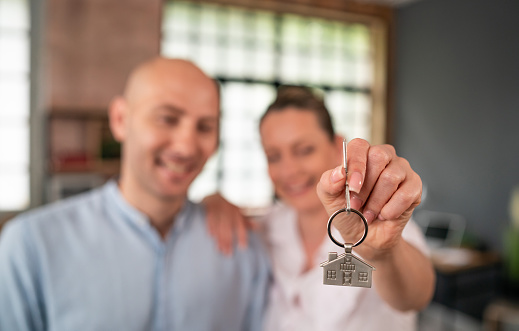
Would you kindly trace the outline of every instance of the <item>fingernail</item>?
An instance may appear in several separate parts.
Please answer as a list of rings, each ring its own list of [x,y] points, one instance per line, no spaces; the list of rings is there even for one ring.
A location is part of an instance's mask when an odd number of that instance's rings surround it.
[[[343,168],[342,166],[338,166],[332,171],[331,178],[331,182],[334,183],[335,183],[343,179],[344,179],[344,174],[342,170]]]
[[[371,211],[365,211],[364,214],[364,218],[365,216],[366,220],[368,223],[369,224],[375,219],[376,215]]]
[[[359,194],[362,186],[362,175],[358,172],[354,172],[350,177],[349,183],[349,187],[350,191],[352,191]]]

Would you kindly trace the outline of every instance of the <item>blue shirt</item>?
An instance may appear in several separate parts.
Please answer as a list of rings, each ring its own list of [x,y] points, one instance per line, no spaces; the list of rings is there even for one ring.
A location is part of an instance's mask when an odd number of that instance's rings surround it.
[[[251,234],[249,248],[234,251],[232,258],[222,255],[207,230],[204,211],[200,206],[187,201],[176,218],[172,229],[164,241],[150,224],[147,217],[124,201],[115,181],[111,181],[102,188],[23,214],[5,226],[0,239],[0,331],[45,330],[67,331],[92,330],[170,330],[195,331],[222,330],[261,330],[269,276],[267,258],[257,237]]]

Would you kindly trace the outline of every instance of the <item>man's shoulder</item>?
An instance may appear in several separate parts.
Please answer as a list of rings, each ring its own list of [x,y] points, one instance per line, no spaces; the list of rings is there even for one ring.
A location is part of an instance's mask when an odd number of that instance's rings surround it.
[[[82,193],[75,196],[47,204],[22,213],[11,220],[5,226],[4,231],[20,231],[14,229],[28,228],[47,228],[49,225],[54,227],[60,223],[65,222],[72,222],[77,220],[80,215],[94,215],[99,212],[102,201],[102,189],[95,189],[88,192]],[[8,229],[13,228],[13,230]]]
[[[190,221],[192,222],[194,221],[199,223],[204,230],[207,230],[207,216],[204,204],[193,202],[187,199],[186,206],[189,210],[189,215],[191,219]],[[252,240],[251,244],[254,246],[258,245],[262,245],[259,234],[253,230],[248,230],[248,234]]]
[[[260,234],[255,230],[250,229],[247,231],[248,239],[248,243],[246,248],[238,248],[235,242],[234,252],[238,252],[238,254],[232,254],[238,260],[242,259],[254,261],[261,263],[267,263],[267,254],[265,246]],[[216,250],[216,240],[209,232],[207,224],[207,217],[205,208],[203,204],[190,201],[187,201],[187,205],[189,209],[190,222],[196,223],[197,232],[203,232],[204,239],[211,243]]]

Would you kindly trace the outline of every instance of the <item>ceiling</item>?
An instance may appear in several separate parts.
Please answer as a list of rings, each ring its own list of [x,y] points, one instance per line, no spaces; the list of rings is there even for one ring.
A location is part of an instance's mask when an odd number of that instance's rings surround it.
[[[357,2],[370,3],[384,5],[388,6],[395,7],[406,5],[410,3],[420,1],[418,0],[356,0]]]

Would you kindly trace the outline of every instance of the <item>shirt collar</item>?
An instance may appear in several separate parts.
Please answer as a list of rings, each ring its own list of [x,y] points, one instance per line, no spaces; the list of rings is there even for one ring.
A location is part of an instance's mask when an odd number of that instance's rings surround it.
[[[141,230],[146,231],[155,230],[150,223],[149,217],[145,214],[134,207],[125,199],[120,190],[116,179],[110,179],[105,185],[104,189],[106,202],[107,206],[113,206],[108,208],[109,212],[114,216],[118,218],[122,218]],[[186,199],[178,214],[177,214],[171,230],[167,237],[169,238],[173,232],[182,231],[188,223],[187,221],[193,207],[192,203]]]
[[[112,179],[107,182],[104,189],[105,193],[106,203],[108,206],[112,206],[112,208],[107,208],[111,211],[116,213],[116,216],[121,217],[128,220],[133,223],[140,228],[150,226],[149,222],[149,218],[143,213],[138,210],[129,203],[123,196],[121,192],[115,179]]]

